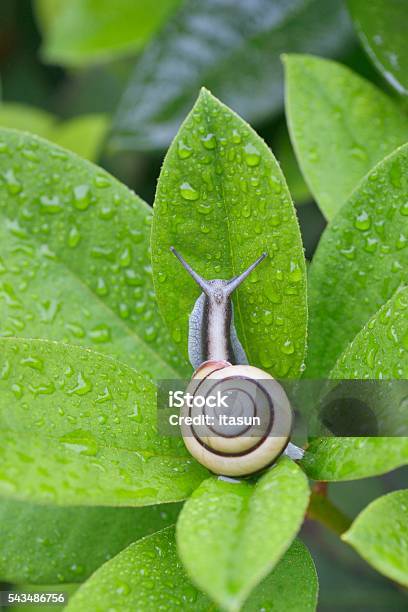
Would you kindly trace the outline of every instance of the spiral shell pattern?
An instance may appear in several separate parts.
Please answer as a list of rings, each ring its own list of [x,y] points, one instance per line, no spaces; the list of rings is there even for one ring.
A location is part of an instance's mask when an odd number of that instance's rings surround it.
[[[246,365],[232,365],[225,361],[206,361],[195,372],[187,390],[195,399],[190,405],[184,404],[181,417],[191,417],[192,424],[186,424],[186,418],[181,419],[181,430],[186,447],[195,458],[212,472],[228,476],[247,476],[263,469],[274,462],[284,450],[289,442],[292,426],[292,410],[285,392],[280,384],[267,373],[255,367]],[[204,398],[222,396],[227,405],[215,406],[201,405]]]

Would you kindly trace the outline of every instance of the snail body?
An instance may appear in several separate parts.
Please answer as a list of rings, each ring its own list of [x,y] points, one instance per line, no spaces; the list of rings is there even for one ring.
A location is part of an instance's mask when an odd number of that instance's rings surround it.
[[[251,475],[269,466],[284,452],[298,460],[304,452],[290,443],[292,424],[292,410],[284,389],[269,373],[248,364],[248,359],[235,331],[231,294],[266,257],[265,252],[241,274],[228,281],[216,279],[208,281],[196,273],[175,249],[170,248],[203,291],[195,304],[189,319],[189,337],[188,342],[189,358],[195,370],[187,391],[193,398],[223,397],[222,406],[185,404],[182,409],[181,431],[186,447],[197,460],[214,473],[234,477]],[[197,415],[203,417],[203,422],[198,425],[190,424],[196,421]]]

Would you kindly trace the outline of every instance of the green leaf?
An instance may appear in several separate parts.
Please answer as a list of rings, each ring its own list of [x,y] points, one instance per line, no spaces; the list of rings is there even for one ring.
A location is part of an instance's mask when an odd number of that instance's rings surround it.
[[[312,612],[316,610],[318,590],[318,579],[312,557],[304,544],[299,540],[295,540],[271,573],[255,589],[242,607],[242,612],[259,612],[263,610],[270,612]]]
[[[372,0],[368,2],[364,0],[348,0],[348,6],[356,28],[362,43],[369,56],[385,79],[400,93],[406,95],[408,94],[408,42],[406,32],[406,24],[407,6],[405,0]]]
[[[3,435],[0,450],[0,495],[35,502],[63,505],[107,505],[138,506],[182,500],[188,496],[208,473],[191,458],[180,439],[158,436],[156,429],[156,388],[149,380],[128,367],[107,357],[82,348],[42,340],[0,339],[0,429]]]
[[[408,379],[408,286],[396,291],[389,301],[385,303],[362,329],[348,346],[337,362],[330,374],[331,379]]]
[[[189,371],[163,327],[154,298],[149,255],[149,241],[151,210],[134,194],[104,171],[60,148],[36,137],[10,130],[0,130],[0,315],[2,323],[0,335],[40,337],[96,347],[100,351],[113,355],[153,377],[175,377]]]
[[[37,108],[17,103],[2,103],[0,107],[0,126],[29,132],[48,139],[76,153],[87,160],[94,161],[99,157],[100,150],[108,128],[108,119],[106,115],[100,114],[94,114],[82,115],[60,123],[56,117]]]
[[[154,612],[164,605],[169,609],[208,611],[216,609],[211,602],[190,583],[178,558],[176,548],[173,529],[169,528],[137,542],[103,565],[78,591],[67,608],[67,612],[78,612],[92,610],[96,612],[105,612],[107,607],[125,612],[133,612],[138,609],[147,612]],[[313,562],[307,549],[301,542],[295,541],[271,574],[262,582],[242,608],[243,612],[254,612],[265,608],[269,612],[280,612],[284,609],[290,612],[311,612],[315,610],[317,591],[317,578]]]
[[[152,261],[158,302],[163,316],[181,350],[187,353],[188,318],[200,291],[170,251],[170,246],[175,246],[198,272],[206,278],[231,278],[243,270],[265,251],[270,255],[234,294],[235,318],[238,334],[251,364],[260,366],[280,376],[298,376],[305,349],[306,303],[305,263],[297,219],[284,178],[274,157],[260,137],[242,120],[207,91],[203,90],[172,144],[165,159],[157,188],[152,233]]]
[[[118,555],[100,567],[80,588],[72,598],[65,609],[68,612],[89,612],[90,608],[94,612],[104,612],[108,609],[129,612],[139,611],[152,612],[162,609],[175,610],[190,610],[208,612],[210,605],[209,600],[195,589],[186,578],[181,563],[178,558],[174,538],[174,528],[170,527],[132,544]]]
[[[36,0],[39,23],[44,26],[46,36],[42,54],[48,62],[71,66],[82,66],[92,63],[111,60],[119,56],[137,52],[142,48],[153,34],[180,4],[181,0],[157,0],[153,4],[147,0],[117,0],[113,3],[107,0],[79,0],[59,1],[56,8],[54,0]]]
[[[407,204],[408,186],[408,144],[393,153],[371,171],[354,192],[324,233],[309,270],[309,302],[310,314],[308,368],[305,374],[312,378],[326,375],[345,348],[368,320],[393,294],[396,289],[406,281],[406,268],[408,264],[408,208]]]
[[[377,499],[366,507],[355,520],[349,530],[341,538],[355,548],[362,557],[379,572],[406,587],[408,586],[408,528],[407,523],[408,501],[408,490],[401,490],[392,492]]]
[[[45,35],[49,29],[54,23],[60,13],[70,1],[68,0],[33,0],[35,16],[39,27],[42,31]]]
[[[58,124],[48,137],[52,141],[63,147],[75,152],[81,157],[90,160],[98,160],[104,139],[107,133],[109,121],[107,116],[102,114],[89,114],[87,115],[82,115]]]
[[[330,378],[336,380],[362,379],[403,380],[408,377],[408,349],[406,339],[408,335],[407,309],[408,305],[408,287],[395,292],[392,297],[370,320],[348,346],[337,362],[330,374]],[[302,463],[309,476],[317,480],[352,480],[385,473],[408,463],[408,438],[393,437],[371,438],[325,438],[312,441],[308,448]],[[378,411],[383,403],[382,424],[391,419],[393,428],[398,425],[398,420],[402,420],[402,428],[406,422],[405,392],[403,388],[395,388],[392,383],[389,389],[384,387],[375,407]],[[404,396],[402,400],[398,395],[402,391]]]
[[[18,583],[28,582],[34,584],[76,583],[84,580],[108,559],[114,556],[131,543],[174,522],[180,509],[180,504],[159,505],[142,508],[118,508],[84,507],[64,508],[53,506],[42,506],[11,500],[0,500],[0,576],[3,581]]]
[[[311,200],[312,197],[308,188],[300,171],[299,166],[292,147],[286,127],[286,125],[282,125],[278,130],[275,145],[275,153],[287,182],[290,193],[296,205],[301,205]]]
[[[224,609],[232,611],[238,610],[251,591],[272,569],[289,546],[300,527],[308,504],[309,490],[306,477],[297,465],[288,458],[283,458],[260,479],[254,486],[246,482],[232,482],[214,478],[206,479],[182,508],[177,525],[177,539],[180,556],[192,580]]]
[[[47,137],[55,124],[56,120],[52,114],[37,108],[18,103],[3,103],[0,104],[0,126],[8,128],[13,128],[24,131],[28,131],[43,137]]]
[[[408,140],[408,119],[394,101],[370,83],[341,64],[321,58],[302,55],[289,55],[284,58],[286,73],[286,114],[292,141],[304,176],[320,208],[327,219],[332,219],[342,206],[358,183],[373,166],[396,148]]]
[[[116,131],[112,139],[112,146],[124,149],[142,149],[161,148],[168,145],[195,99],[201,86],[205,85],[248,121],[259,121],[280,111],[283,98],[283,84],[280,54],[284,52],[307,52],[328,55],[338,54],[348,41],[350,29],[348,16],[341,0],[288,0],[284,2],[261,0],[255,3],[244,0],[205,0],[188,0],[140,57],[118,110],[116,118]]]
[[[343,438],[326,438],[313,440],[309,445],[301,463],[307,474],[311,478],[322,481],[339,481],[360,479],[382,474],[402,466],[408,464],[408,438],[399,437],[355,438],[341,437]]]

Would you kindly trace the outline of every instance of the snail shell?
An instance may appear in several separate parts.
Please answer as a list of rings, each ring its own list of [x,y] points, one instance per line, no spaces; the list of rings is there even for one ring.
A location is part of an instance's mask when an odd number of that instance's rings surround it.
[[[226,361],[209,361],[203,363],[195,372],[187,390],[195,398],[213,396],[220,392],[223,397],[228,397],[227,407],[194,406],[194,402],[185,403],[182,409],[181,417],[195,417],[203,414],[207,416],[210,423],[186,424],[185,418],[181,419],[182,435],[186,446],[192,455],[203,465],[213,472],[227,476],[247,476],[265,468],[274,462],[288,445],[292,427],[292,413],[290,403],[281,385],[267,373],[260,369],[249,365],[232,365]],[[230,424],[225,422],[229,416],[243,417],[243,424]],[[260,424],[252,424],[255,416],[259,416]],[[226,419],[219,419],[220,415],[225,415]]]

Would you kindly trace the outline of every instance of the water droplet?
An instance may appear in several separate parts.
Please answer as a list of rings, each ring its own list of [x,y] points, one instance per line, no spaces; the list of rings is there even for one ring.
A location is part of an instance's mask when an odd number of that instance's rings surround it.
[[[21,398],[23,395],[23,390],[22,386],[17,383],[13,383],[15,384],[12,384],[11,389],[16,399],[21,399]]]
[[[136,405],[134,405],[132,411],[128,416],[128,418],[133,419],[131,420],[137,423],[141,423],[143,422],[143,418],[140,410],[138,406]]]
[[[396,248],[399,250],[404,249],[407,243],[407,239],[405,235],[401,233],[397,240],[396,244]]]
[[[197,206],[197,211],[201,214],[206,215],[212,212],[213,208],[213,207],[212,203],[208,202],[200,202]]]
[[[125,271],[125,275],[126,283],[130,286],[141,286],[143,285],[143,281],[142,276],[132,269],[128,269]]]
[[[125,247],[123,251],[121,253],[119,257],[119,265],[122,267],[127,267],[131,264],[132,256],[131,251],[129,247]]]
[[[130,587],[127,583],[123,582],[117,582],[116,587],[116,594],[124,596],[128,595],[130,592]]]
[[[90,188],[88,184],[82,184],[74,187],[74,206],[79,210],[85,210],[89,207],[91,200]]]
[[[114,208],[110,206],[104,206],[98,209],[98,215],[100,219],[105,220],[109,220],[113,218],[115,216],[116,212],[115,208]]]
[[[287,339],[280,348],[281,348],[282,353],[289,355],[293,354],[295,349],[293,344],[291,340]]]
[[[192,154],[192,148],[190,147],[185,143],[181,140],[178,141],[177,149],[178,155],[180,159],[185,159],[189,158]]]
[[[266,348],[262,348],[260,352],[260,357],[259,355],[261,365],[265,368],[269,368],[273,366],[274,361],[268,350]]]
[[[98,451],[98,444],[91,432],[80,429],[75,430],[62,436],[59,440],[64,446],[77,453],[88,456],[95,456]]]
[[[269,284],[264,287],[264,293],[267,298],[271,303],[278,304],[282,302],[282,297],[280,292],[272,285]]]
[[[405,202],[400,208],[400,213],[404,216],[408,216],[408,202]]]
[[[120,303],[119,306],[119,315],[122,319],[126,319],[129,317],[130,313],[128,305],[125,303]]]
[[[93,386],[92,385],[89,381],[87,381],[83,374],[80,371],[77,375],[77,382],[76,386],[72,389],[68,391],[68,394],[73,394],[77,395],[82,396],[88,393],[92,390]]]
[[[232,141],[234,144],[238,144],[241,143],[241,136],[238,130],[236,129],[234,129],[232,133]]]
[[[49,323],[53,321],[60,307],[60,303],[55,300],[44,300],[39,305],[40,313],[40,317],[41,321]]]
[[[111,340],[110,328],[105,324],[101,324],[97,326],[90,330],[89,335],[91,339],[94,343],[105,343]]]
[[[81,236],[79,231],[76,226],[72,226],[69,232],[68,237],[67,243],[70,248],[75,248],[81,240]]]
[[[157,337],[157,331],[155,327],[151,326],[150,326],[146,328],[144,336],[147,341],[150,342],[154,341]]]
[[[289,280],[296,283],[301,281],[303,276],[302,271],[296,262],[291,262],[290,265]]]
[[[96,187],[100,188],[104,188],[109,187],[111,183],[110,178],[103,174],[97,174],[94,180]]]
[[[251,167],[255,167],[259,165],[261,157],[259,152],[256,148],[251,142],[244,147],[244,158],[247,165]]]
[[[43,213],[53,214],[61,212],[64,209],[57,195],[49,197],[50,196],[41,196],[40,199],[41,209]]]
[[[13,169],[8,169],[3,175],[4,180],[8,191],[11,195],[15,195],[19,194],[22,190],[22,185],[20,181],[16,177]]]
[[[199,197],[199,193],[187,182],[185,182],[181,184],[180,189],[180,193],[182,197],[186,200],[194,201],[198,199]]]
[[[26,357],[21,359],[20,361],[20,365],[23,365],[39,371],[43,371],[44,365],[43,361],[39,358],[35,356],[28,356]]]
[[[200,139],[204,147],[209,150],[215,149],[217,145],[217,143],[215,135],[211,133],[210,133]]]
[[[72,333],[73,336],[79,339],[84,338],[86,334],[86,333],[82,326],[76,323],[68,323],[64,326],[68,331]]]
[[[97,295],[102,296],[106,296],[108,293],[108,288],[105,280],[102,276],[97,279],[96,291]]]
[[[362,211],[356,218],[354,224],[355,228],[361,231],[365,231],[369,229],[371,226],[371,219],[367,212],[366,211]]]

